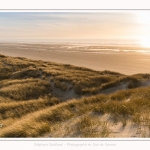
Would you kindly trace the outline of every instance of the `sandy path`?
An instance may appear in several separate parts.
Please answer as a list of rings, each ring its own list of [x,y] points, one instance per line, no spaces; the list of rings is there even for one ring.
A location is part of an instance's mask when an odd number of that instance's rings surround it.
[[[10,46],[12,45],[4,45],[0,44],[0,54],[16,57],[24,57],[36,60],[40,60],[56,62],[61,63],[69,64],[90,68],[92,69],[101,71],[105,70],[109,70],[119,72],[128,75],[139,73],[150,73],[150,66],[149,68],[150,62],[150,54],[136,53],[128,52],[130,53],[124,52],[126,53],[105,54],[101,53],[94,53],[74,52],[68,52],[56,51],[55,47],[53,52],[53,50],[42,50],[40,49],[44,46],[43,45],[33,48],[33,46],[24,45],[24,47],[20,47],[16,45]]]

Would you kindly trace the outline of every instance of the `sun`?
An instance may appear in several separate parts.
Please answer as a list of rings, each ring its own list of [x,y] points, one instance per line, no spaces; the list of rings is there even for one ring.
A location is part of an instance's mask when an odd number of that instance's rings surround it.
[[[140,43],[142,47],[150,48],[150,37],[147,37],[140,39]]]

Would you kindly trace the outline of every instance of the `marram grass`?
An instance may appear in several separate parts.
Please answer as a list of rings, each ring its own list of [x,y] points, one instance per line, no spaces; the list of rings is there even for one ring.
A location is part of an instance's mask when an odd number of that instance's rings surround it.
[[[141,127],[144,121],[147,131],[149,131],[150,127],[149,123],[150,117],[149,118],[150,110],[150,88],[148,83],[150,83],[150,74],[140,74],[129,76],[110,71],[96,71],[86,68],[78,67],[66,64],[62,64],[40,61],[35,61],[24,58],[16,57],[16,58],[0,55],[0,122],[1,126],[0,131],[0,137],[99,137],[104,138],[113,136],[113,131],[112,126],[117,123],[121,124],[122,129],[127,128],[129,123]],[[150,136],[141,132],[139,136],[148,137]],[[110,116],[108,118],[104,116]]]

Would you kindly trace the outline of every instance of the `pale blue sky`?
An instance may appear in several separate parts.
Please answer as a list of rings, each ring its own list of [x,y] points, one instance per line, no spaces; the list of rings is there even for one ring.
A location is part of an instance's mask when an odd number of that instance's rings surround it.
[[[150,37],[150,11],[140,12],[142,11],[119,12],[115,12],[97,12],[83,13],[77,12],[73,13],[65,12],[37,12],[39,13],[33,12],[15,12],[17,13],[9,12],[0,12],[0,41],[4,40],[7,41],[23,40],[30,41],[31,39],[36,40],[52,40],[50,39],[60,40],[71,39],[69,40],[78,39],[137,39],[145,37]]]

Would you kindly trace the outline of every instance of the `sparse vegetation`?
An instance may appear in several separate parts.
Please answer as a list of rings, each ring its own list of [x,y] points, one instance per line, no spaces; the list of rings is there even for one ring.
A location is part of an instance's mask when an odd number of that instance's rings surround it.
[[[60,81],[56,80],[55,82],[54,80],[54,85],[56,88],[60,88],[62,90],[66,91],[67,89],[67,87],[65,83],[61,83]]]

